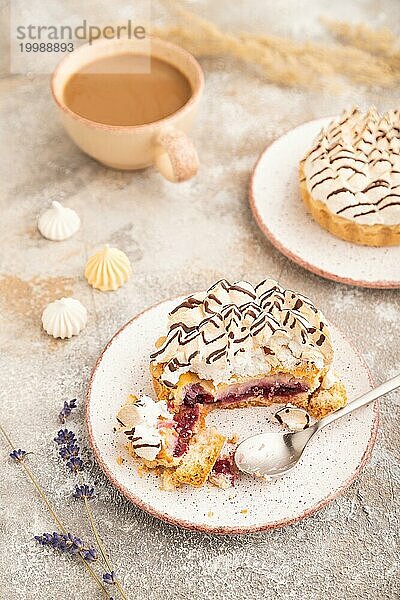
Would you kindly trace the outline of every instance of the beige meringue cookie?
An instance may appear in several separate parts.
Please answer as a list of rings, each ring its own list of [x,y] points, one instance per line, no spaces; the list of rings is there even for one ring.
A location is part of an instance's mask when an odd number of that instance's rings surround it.
[[[104,291],[112,291],[116,290],[124,284],[129,278],[132,272],[131,264],[126,254],[117,248],[112,248],[107,244],[103,249],[91,256],[87,262],[85,269],[85,276],[89,284],[94,288]]]
[[[60,338],[62,339],[69,338],[80,333],[87,323],[87,311],[80,301],[73,298],[67,298],[63,297],[47,305],[42,314],[42,324],[44,329],[47,333],[55,338]]]
[[[53,201],[50,207],[40,215],[37,226],[41,235],[47,239],[54,241],[62,241],[67,239],[76,233],[80,227],[80,219],[77,213],[73,210],[64,206],[60,203],[56,201]]]

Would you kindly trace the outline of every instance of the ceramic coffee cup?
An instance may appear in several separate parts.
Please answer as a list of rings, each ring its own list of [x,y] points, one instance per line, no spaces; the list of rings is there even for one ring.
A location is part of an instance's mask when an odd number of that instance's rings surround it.
[[[135,45],[129,39],[102,40],[81,46],[62,60],[54,72],[51,83],[52,94],[59,109],[64,126],[73,141],[86,153],[105,165],[116,169],[133,170],[154,165],[165,178],[174,182],[185,181],[194,176],[198,169],[198,157],[195,147],[186,133],[190,128],[197,112],[204,85],[204,78],[200,65],[192,55],[180,47],[157,38],[151,38],[151,55],[167,62],[182,72],[191,84],[192,94],[186,104],[173,114],[152,123],[132,126],[108,125],[95,122],[76,114],[66,105],[63,97],[66,83],[73,74],[88,64],[96,60],[122,53],[140,53]]]

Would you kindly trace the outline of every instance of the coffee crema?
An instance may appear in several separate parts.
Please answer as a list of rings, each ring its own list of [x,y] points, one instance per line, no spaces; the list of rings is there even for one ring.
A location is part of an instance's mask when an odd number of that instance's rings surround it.
[[[95,122],[109,125],[124,126],[132,126],[152,123],[173,114],[185,105],[192,95],[192,88],[187,78],[182,72],[166,61],[153,57],[149,58],[142,55],[119,54],[94,61],[72,75],[66,82],[63,95],[65,104],[76,114]],[[137,71],[143,68],[147,60],[150,64],[150,72],[141,73]]]

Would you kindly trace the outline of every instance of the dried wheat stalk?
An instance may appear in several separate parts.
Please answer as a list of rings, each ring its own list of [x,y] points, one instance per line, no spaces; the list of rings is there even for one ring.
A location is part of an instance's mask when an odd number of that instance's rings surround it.
[[[223,32],[216,25],[186,9],[175,0],[165,0],[166,5],[182,20],[182,25],[157,29],[152,32],[156,35],[174,41],[186,48],[196,56],[213,56],[230,55],[236,58],[258,66],[266,80],[279,85],[315,88],[328,85],[343,78],[355,83],[373,86],[392,87],[400,82],[400,53],[396,46],[395,36],[388,29],[374,30],[366,25],[352,25],[347,23],[324,20],[324,24],[335,37],[345,43],[341,44],[300,43],[289,38],[270,35],[256,35],[246,32],[236,34]]]

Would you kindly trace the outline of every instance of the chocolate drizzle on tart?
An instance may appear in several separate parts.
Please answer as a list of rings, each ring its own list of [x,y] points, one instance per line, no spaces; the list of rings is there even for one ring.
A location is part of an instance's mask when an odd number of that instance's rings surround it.
[[[156,448],[161,449],[161,441],[153,444],[144,442],[142,435],[135,435],[135,427],[130,430],[123,431],[131,443],[133,450],[137,450],[141,448]]]
[[[212,381],[217,384],[222,382],[229,383],[234,375],[251,376],[267,373],[285,364],[291,368],[309,363],[319,365],[319,370],[331,362],[333,353],[328,330],[324,317],[305,296],[283,288],[271,279],[266,279],[255,287],[246,282],[230,283],[226,280],[219,281],[203,294],[197,294],[186,299],[169,313],[169,330],[162,344],[151,356],[153,364],[162,364],[163,370],[161,378],[165,387],[176,388],[181,375],[187,372],[197,373],[201,378]],[[201,401],[206,404],[212,400],[205,396]],[[190,405],[190,396],[187,401]]]

